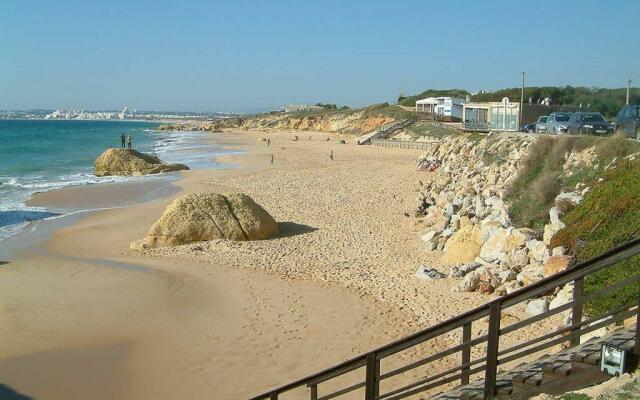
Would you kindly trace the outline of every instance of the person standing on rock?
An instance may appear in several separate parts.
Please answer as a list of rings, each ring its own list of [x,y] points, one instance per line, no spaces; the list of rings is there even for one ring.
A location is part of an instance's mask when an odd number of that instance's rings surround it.
[[[121,137],[121,148],[123,148],[123,150],[126,146],[126,137],[124,133],[122,133],[120,139]]]
[[[132,140],[131,135],[128,135],[126,139],[127,141],[127,147],[128,149],[132,149]]]

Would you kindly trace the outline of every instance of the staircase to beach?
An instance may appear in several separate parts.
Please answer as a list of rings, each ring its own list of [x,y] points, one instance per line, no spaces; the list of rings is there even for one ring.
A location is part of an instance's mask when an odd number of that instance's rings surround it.
[[[616,275],[615,281],[608,281],[606,287],[586,293],[584,289],[584,281],[599,272],[640,255],[640,239],[636,239],[606,253],[516,291],[495,299],[484,305],[426,329],[319,372],[255,396],[251,400],[273,400],[289,398],[319,400],[342,398],[373,400],[420,399],[483,399],[506,398],[525,399],[540,393],[559,394],[593,385],[611,378],[600,371],[600,356],[602,343],[619,346],[628,352],[632,367],[636,365],[640,350],[640,309],[637,294],[640,274],[625,277]],[[509,321],[510,310],[567,285],[573,284],[573,297],[564,304],[522,320]],[[605,297],[613,300],[611,308],[597,315],[583,315],[584,305]],[[623,290],[636,294],[636,298],[624,304],[615,296]],[[458,338],[445,349],[433,342],[444,337]],[[559,323],[567,313],[571,315],[570,325],[564,326]],[[615,329],[609,333],[595,335],[607,327]]]
[[[358,137],[357,142],[359,145],[370,144],[372,140],[388,137],[390,135],[416,122],[416,117],[412,117],[400,121],[385,125],[380,128],[376,130]]]

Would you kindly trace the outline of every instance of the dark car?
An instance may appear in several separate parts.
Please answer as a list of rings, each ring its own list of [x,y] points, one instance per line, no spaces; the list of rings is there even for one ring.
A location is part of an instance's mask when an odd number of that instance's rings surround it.
[[[616,125],[618,130],[622,133],[630,137],[640,140],[640,124],[639,105],[635,104],[627,105],[622,108],[618,114],[616,118]]]
[[[547,120],[546,125],[546,133],[551,134],[563,134],[567,132],[568,122],[570,118],[572,113],[568,112],[558,112],[550,114]]]
[[[606,120],[602,114],[598,112],[574,112],[571,116],[567,124],[567,130],[569,134],[580,134],[603,135],[607,135],[613,133],[613,127],[610,122]]]
[[[530,123],[523,126],[522,131],[522,132],[531,133],[535,133],[535,129],[537,122],[532,122],[534,123]]]

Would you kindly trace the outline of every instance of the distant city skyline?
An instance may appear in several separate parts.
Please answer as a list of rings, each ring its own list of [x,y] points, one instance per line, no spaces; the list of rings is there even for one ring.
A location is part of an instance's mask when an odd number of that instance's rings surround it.
[[[522,70],[527,72],[528,86],[577,86],[622,88],[630,78],[636,87],[640,82],[640,56],[637,51],[636,19],[640,12],[640,2],[583,0],[514,2],[500,0],[484,2],[481,7],[469,0],[448,3],[425,1],[336,1],[309,2],[281,1],[134,1],[114,0],[100,4],[79,1],[35,2],[4,0],[0,17],[0,109],[55,109],[118,110],[125,106],[140,110],[251,112],[276,108],[291,103],[331,103],[356,107],[378,102],[394,101],[399,93],[414,94],[430,88],[439,89],[457,88],[477,91],[520,86]]]

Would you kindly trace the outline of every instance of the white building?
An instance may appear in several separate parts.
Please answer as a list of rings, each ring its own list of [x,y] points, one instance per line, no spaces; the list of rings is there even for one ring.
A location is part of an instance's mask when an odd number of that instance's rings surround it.
[[[311,110],[323,110],[323,107],[311,105],[303,104],[290,104],[284,107],[283,108],[284,112],[289,113],[289,112],[293,112]]]
[[[479,131],[483,132],[496,131],[509,131],[514,132],[519,130],[520,123],[519,119],[520,107],[520,102],[511,102],[506,98],[501,102],[468,102],[464,106],[463,128],[467,131]]]
[[[463,113],[463,107],[466,100],[450,97],[430,97],[416,101],[416,114],[422,119],[432,120],[436,119],[441,121],[452,122],[457,122],[462,121]]]

